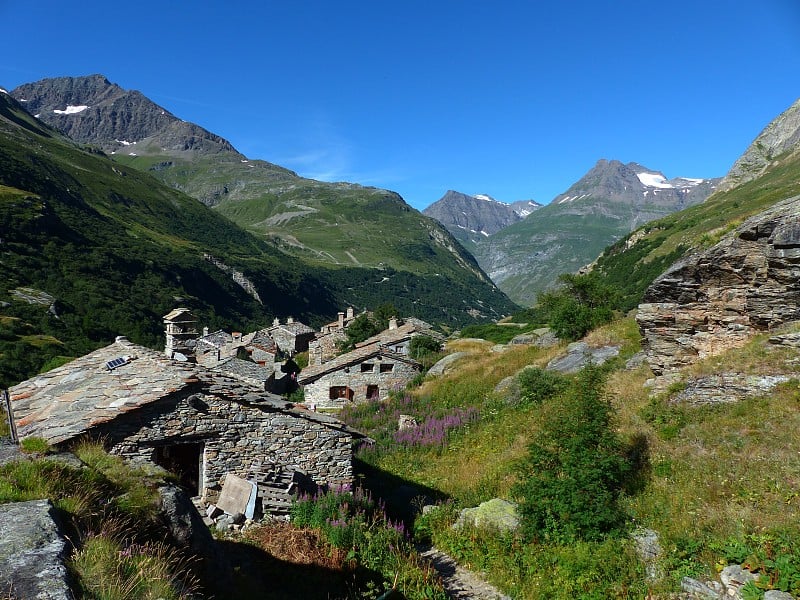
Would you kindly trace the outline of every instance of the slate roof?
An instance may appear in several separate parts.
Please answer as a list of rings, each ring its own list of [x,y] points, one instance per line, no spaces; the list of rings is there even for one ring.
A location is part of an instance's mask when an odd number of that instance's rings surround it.
[[[295,321],[295,322],[277,325],[270,328],[266,331],[273,331],[277,329],[282,329],[294,335],[310,334],[314,334],[316,332],[308,326],[300,322]]]
[[[233,336],[223,330],[219,330],[198,338],[197,343],[200,344],[205,344],[215,348],[220,348],[233,342]]]
[[[390,351],[382,345],[378,343],[373,344],[359,348],[335,358],[320,365],[309,366],[301,371],[297,378],[298,384],[302,385],[310,383],[326,374],[336,371],[361,362],[371,357],[379,355],[389,357],[393,359],[417,366],[422,366],[418,362],[406,356]]]
[[[118,337],[115,342],[57,368],[36,376],[8,389],[19,437],[40,436],[53,445],[78,437],[91,428],[111,421],[119,416],[181,391],[188,393],[196,387],[223,399],[243,403],[252,403],[347,432],[356,437],[365,436],[347,427],[337,419],[318,413],[298,409],[280,397],[245,384],[229,376],[214,372],[200,365],[173,361],[161,353],[132,343],[123,337]],[[110,371],[105,363],[119,357],[128,357],[129,361]]]
[[[191,313],[190,309],[186,308],[176,308],[162,318],[166,321],[176,321],[179,317],[183,317],[180,322],[194,322],[195,319]]]
[[[263,384],[272,376],[275,370],[258,364],[254,362],[233,357],[224,360],[210,367],[211,372],[216,372],[223,373],[244,381]]]
[[[246,345],[257,347],[267,352],[275,353],[277,350],[277,345],[274,339],[270,337],[266,330],[260,330],[254,333],[252,340]]]
[[[36,376],[9,389],[11,404],[20,438],[34,435],[42,437],[54,444],[75,437],[91,427],[111,420],[119,415],[156,401],[197,381],[192,364],[174,362],[161,353],[133,344],[121,336],[114,343],[45,373]],[[105,364],[112,359],[128,356],[130,361],[110,371]]]

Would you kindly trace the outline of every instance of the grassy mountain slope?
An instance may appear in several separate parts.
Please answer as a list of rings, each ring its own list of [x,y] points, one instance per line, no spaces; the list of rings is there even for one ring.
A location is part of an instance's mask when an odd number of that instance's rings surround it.
[[[163,343],[161,317],[178,304],[192,307],[204,325],[246,328],[265,324],[275,316],[295,316],[314,324],[333,317],[342,306],[372,307],[391,300],[402,314],[415,314],[434,323],[456,326],[483,316],[496,316],[497,307],[512,306],[492,285],[473,290],[469,278],[457,282],[438,275],[420,276],[397,271],[356,268],[320,269],[309,266],[248,233],[214,211],[186,195],[161,184],[147,174],[115,163],[100,153],[87,152],[34,119],[6,94],[0,94],[0,274],[4,283],[0,290],[0,354],[0,385],[6,385],[36,371],[56,355],[76,356],[122,333],[141,343],[156,347]],[[202,257],[206,252],[247,275],[263,300],[261,305],[227,274]]]
[[[796,457],[800,449],[797,380],[787,383],[764,397],[715,406],[696,406],[671,402],[678,394],[651,399],[643,383],[652,375],[646,365],[633,369],[624,369],[625,361],[639,349],[639,333],[633,318],[628,318],[597,329],[585,339],[590,345],[620,344],[620,357],[609,364],[604,390],[616,412],[615,429],[627,443],[638,475],[627,481],[621,504],[627,516],[625,532],[586,542],[555,538],[531,540],[468,528],[458,532],[451,527],[461,509],[498,497],[513,500],[519,461],[524,459],[548,412],[560,410],[562,399],[558,387],[538,385],[526,395],[515,392],[513,386],[496,391],[497,383],[526,366],[544,367],[565,346],[543,349],[511,345],[505,353],[491,352],[492,344],[461,340],[450,343],[450,350],[467,352],[457,367],[382,407],[346,415],[378,442],[360,452],[361,459],[392,477],[401,488],[392,489],[390,476],[380,481],[383,493],[400,495],[412,483],[450,498],[440,509],[417,519],[416,531],[459,559],[459,563],[483,572],[507,594],[523,599],[667,597],[678,590],[683,576],[712,580],[723,565],[747,563],[765,573],[765,585],[777,586],[780,578],[770,565],[780,564],[786,578],[779,583],[800,591],[800,578],[791,579],[800,558]],[[699,376],[717,373],[735,364],[738,372],[758,376],[785,369],[791,372],[798,357],[797,349],[770,349],[762,335],[743,348],[697,364],[689,375]],[[662,552],[655,562],[655,579],[648,579],[644,564],[636,557],[628,534],[639,526],[657,531]],[[396,431],[396,411],[414,416],[426,436],[408,440]],[[571,382],[574,376],[551,375],[558,381]]]
[[[410,207],[395,192],[347,183],[327,183],[303,178],[288,170],[264,161],[251,161],[235,150],[229,142],[195,124],[182,121],[138,92],[125,90],[100,75],[48,79],[20,86],[11,92],[27,109],[75,140],[100,147],[119,161],[144,171],[212,207],[246,229],[278,245],[282,250],[316,264],[381,268],[385,267],[417,274],[452,277],[473,287],[492,286],[473,258],[442,226]]]

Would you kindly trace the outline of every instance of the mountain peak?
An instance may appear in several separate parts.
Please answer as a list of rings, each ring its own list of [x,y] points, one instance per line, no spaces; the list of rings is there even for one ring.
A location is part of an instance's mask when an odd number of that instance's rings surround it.
[[[470,195],[452,190],[448,190],[442,197],[424,210],[423,214],[437,220],[465,245],[469,246],[481,238],[489,236],[514,223],[519,221],[529,214],[535,207],[531,205],[520,206],[507,204],[498,200],[487,194],[480,194]]]
[[[86,76],[50,78],[19,86],[11,92],[12,97],[21,102],[30,113],[49,125],[58,129],[76,141],[97,146],[109,153],[123,152],[132,156],[148,154],[160,154],[166,149],[177,152],[183,151],[199,154],[216,154],[220,152],[237,152],[229,142],[196,125],[184,122],[137,91],[124,89],[100,74]]]

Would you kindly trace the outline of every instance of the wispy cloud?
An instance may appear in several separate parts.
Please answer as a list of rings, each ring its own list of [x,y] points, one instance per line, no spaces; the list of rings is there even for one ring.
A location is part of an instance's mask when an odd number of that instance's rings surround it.
[[[345,181],[366,185],[385,186],[403,180],[407,177],[399,170],[375,165],[373,157],[369,157],[351,140],[341,133],[331,120],[318,115],[307,123],[301,130],[297,142],[297,152],[270,158],[274,162],[291,169],[306,177],[328,182]]]

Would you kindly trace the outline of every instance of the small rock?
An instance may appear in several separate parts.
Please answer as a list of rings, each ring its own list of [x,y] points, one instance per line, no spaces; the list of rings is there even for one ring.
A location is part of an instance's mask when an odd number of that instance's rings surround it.
[[[627,362],[625,366],[626,370],[633,370],[640,367],[641,365],[645,363],[646,358],[646,354],[642,351],[635,353]]]
[[[786,592],[777,590],[770,590],[766,591],[763,597],[763,600],[794,600],[792,595]]]
[[[411,415],[401,414],[398,421],[398,430],[413,429],[418,427],[418,424],[415,418]]]
[[[711,600],[720,600],[720,593],[708,585],[690,577],[684,577],[681,581],[681,589],[696,598]]]
[[[754,574],[738,565],[729,565],[722,570],[719,576],[722,583],[725,587],[728,595],[733,596],[737,595],[743,586],[748,582],[757,579]]]
[[[546,369],[550,371],[555,371],[563,373],[574,373],[590,364],[601,365],[619,354],[619,346],[606,346],[598,348],[589,347],[585,342],[574,342],[568,346],[565,354],[555,358],[548,363]]]

